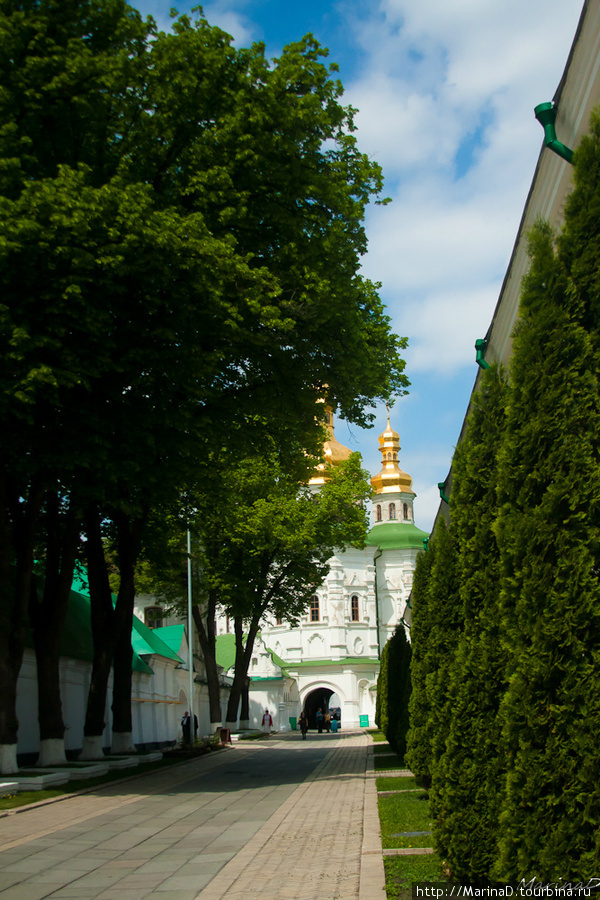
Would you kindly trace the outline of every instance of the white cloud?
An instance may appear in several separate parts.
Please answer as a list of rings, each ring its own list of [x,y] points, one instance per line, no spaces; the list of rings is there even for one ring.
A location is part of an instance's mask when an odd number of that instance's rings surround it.
[[[254,40],[255,27],[245,14],[231,8],[232,4],[225,2],[217,2],[203,5],[205,15],[210,24],[218,27],[232,36],[235,44],[241,47],[249,46]]]
[[[409,368],[414,371],[437,369],[452,373],[473,363],[473,341],[487,330],[512,247],[543,135],[533,115],[533,106],[552,97],[562,73],[581,10],[581,0],[550,3],[546,0],[455,0],[451,4],[444,0],[383,0],[367,20],[354,19],[355,38],[365,54],[359,76],[347,86],[346,99],[360,110],[357,116],[359,147],[383,165],[387,193],[394,201],[390,207],[371,209],[368,219],[369,253],[363,267],[366,275],[383,283],[383,294],[398,332],[410,336]]]

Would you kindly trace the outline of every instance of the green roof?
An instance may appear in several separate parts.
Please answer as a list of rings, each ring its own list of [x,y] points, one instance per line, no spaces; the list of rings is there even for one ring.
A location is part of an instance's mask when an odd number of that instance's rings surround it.
[[[250,680],[254,683],[255,682],[260,682],[265,681],[267,682],[280,681],[284,680],[283,676],[251,676]]]
[[[167,626],[160,626],[159,633],[160,640],[168,646],[175,654],[180,655],[183,650],[183,646],[182,646],[185,634],[185,625],[182,623],[177,625]]]
[[[413,523],[393,522],[377,523],[370,529],[365,542],[367,546],[378,546],[381,550],[410,549],[424,550],[423,539],[429,537],[428,533],[416,527]]]
[[[216,641],[216,661],[218,666],[222,667],[223,671],[226,672],[234,665],[235,659],[235,635],[230,633],[217,636]]]
[[[379,665],[380,660],[376,658],[356,657],[349,657],[336,660],[326,659],[296,662],[290,662],[286,663],[286,668],[293,671],[298,668],[312,667],[316,666],[320,668],[324,666],[344,666],[360,664]]]
[[[156,655],[182,663],[184,662],[180,657],[163,639],[162,628],[156,630],[151,629],[134,615],[133,619],[132,638],[132,645],[133,649],[139,656],[150,655]],[[156,634],[157,630],[161,634]]]
[[[93,662],[93,645],[91,629],[90,599],[88,595],[72,590],[70,594],[66,619],[61,635],[60,650],[61,656]],[[152,674],[153,670],[138,654],[134,648],[132,663],[132,670]],[[33,648],[33,639],[30,632],[26,639],[26,646]]]

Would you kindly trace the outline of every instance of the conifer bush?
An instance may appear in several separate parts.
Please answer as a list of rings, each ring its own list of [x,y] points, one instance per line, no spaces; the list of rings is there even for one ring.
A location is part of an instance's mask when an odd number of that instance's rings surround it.
[[[501,624],[507,650],[508,686],[501,708],[507,769],[506,794],[501,815],[500,850],[494,874],[503,880],[534,876],[543,880],[583,880],[600,873],[600,796],[597,786],[600,759],[600,419],[600,115],[594,114],[590,133],[575,152],[575,189],[566,207],[564,230],[557,242],[549,226],[538,222],[530,237],[531,269],[523,285],[520,320],[515,336],[511,372],[511,396],[500,456],[499,495],[501,506],[496,529],[502,565]]]
[[[499,615],[499,553],[493,529],[497,508],[497,448],[504,429],[507,386],[502,374],[495,366],[482,374],[478,391],[473,398],[465,435],[454,456],[452,492],[452,530],[458,549],[457,575],[459,586],[460,616],[465,624],[458,640],[455,663],[450,673],[449,689],[451,705],[446,744],[433,775],[432,802],[437,811],[434,833],[437,848],[455,878],[475,883],[486,882],[496,856],[499,809],[503,790],[505,769],[498,710],[505,687],[505,649],[501,647]]]
[[[409,727],[409,704],[411,689],[410,667],[412,651],[403,624],[399,624],[387,645],[388,649],[388,724],[386,736],[392,749],[404,760],[407,746],[407,735]]]
[[[389,640],[382,650],[380,661],[380,670],[377,682],[376,708],[375,715],[375,723],[383,733],[387,736],[388,714],[388,664]]]
[[[410,725],[407,737],[407,748],[406,761],[414,775],[418,785],[428,788],[431,783],[430,734],[428,729],[429,707],[427,689],[428,662],[427,655],[427,645],[431,624],[428,612],[429,586],[432,566],[435,556],[434,542],[430,541],[428,551],[419,555],[416,561],[411,598],[413,611],[411,631],[412,650],[411,671],[412,692],[409,704],[409,715]]]

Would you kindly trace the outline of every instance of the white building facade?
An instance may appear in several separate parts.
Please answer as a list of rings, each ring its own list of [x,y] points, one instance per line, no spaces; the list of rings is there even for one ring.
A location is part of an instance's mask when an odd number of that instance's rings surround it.
[[[370,480],[374,490],[372,524],[364,549],[342,548],[330,559],[330,572],[297,627],[282,622],[266,621],[257,640],[249,672],[251,726],[259,725],[266,707],[272,713],[274,729],[288,731],[303,709],[308,713],[310,726],[314,727],[317,707],[339,710],[343,729],[373,724],[381,651],[398,624],[403,622],[409,600],[417,555],[422,552],[427,534],[414,526],[412,478],[399,467],[400,436],[392,429],[388,418],[387,427],[379,437],[383,469]],[[335,465],[352,453],[335,439],[332,418],[329,414],[328,428],[329,436],[324,448],[324,457]],[[311,481],[311,487],[317,491],[324,480],[322,468]],[[223,616],[218,622],[218,632],[224,636],[229,625]]]

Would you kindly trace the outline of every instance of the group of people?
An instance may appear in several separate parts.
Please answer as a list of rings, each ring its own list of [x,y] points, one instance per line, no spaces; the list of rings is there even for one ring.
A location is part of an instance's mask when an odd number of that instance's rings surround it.
[[[319,734],[323,733],[323,729],[329,733],[330,731],[336,733],[338,729],[338,722],[330,713],[327,709],[323,712],[322,708],[318,707],[316,714],[316,719],[317,729]],[[298,726],[302,734],[303,741],[305,739],[309,727],[308,716],[305,710],[303,710],[298,721]]]

